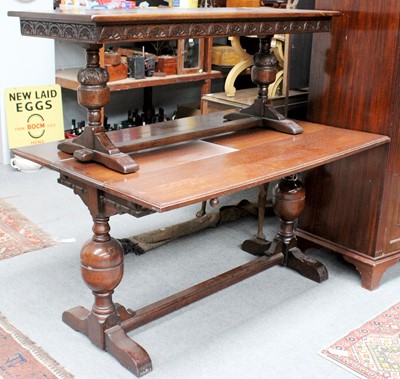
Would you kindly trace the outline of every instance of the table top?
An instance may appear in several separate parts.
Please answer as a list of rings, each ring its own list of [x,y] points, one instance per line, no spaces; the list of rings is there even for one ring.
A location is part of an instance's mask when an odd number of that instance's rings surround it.
[[[203,140],[195,140],[147,150],[130,154],[140,166],[139,171],[131,174],[121,174],[97,163],[80,163],[70,156],[58,150],[56,142],[14,149],[14,154],[37,162],[81,183],[97,188],[113,196],[159,212],[166,211],[218,197],[279,179],[285,176],[298,173],[372,148],[389,142],[389,137],[305,122],[298,122],[304,129],[303,134],[291,135],[262,128],[254,128],[239,132],[225,134]],[[108,134],[111,140],[116,142],[129,137],[129,128]],[[161,129],[163,124],[155,124],[151,126],[138,127],[145,129],[138,134],[146,133],[146,129]],[[205,123],[211,116],[195,116],[198,124],[203,119]],[[211,117],[222,117],[219,112]],[[136,128],[132,128],[132,133],[137,134]]]
[[[8,16],[19,17],[21,21],[21,31],[23,35],[74,41],[78,42],[82,41],[94,43],[131,42],[142,40],[160,40],[184,38],[224,37],[231,36],[256,35],[260,36],[287,33],[303,33],[326,32],[330,31],[331,18],[342,13],[335,11],[286,9],[265,7],[253,8],[176,8],[160,7],[158,8],[141,8],[122,10],[76,10],[41,12],[15,11],[8,12]]]

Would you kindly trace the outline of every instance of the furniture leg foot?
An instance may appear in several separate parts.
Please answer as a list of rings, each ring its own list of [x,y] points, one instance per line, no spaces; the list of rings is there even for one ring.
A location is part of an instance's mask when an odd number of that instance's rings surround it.
[[[82,306],[78,306],[64,312],[62,316],[62,321],[75,330],[87,335],[87,321],[90,311]]]
[[[117,325],[105,331],[105,340],[106,350],[110,353],[126,368],[138,377],[140,377],[152,371],[152,363],[150,357],[144,348],[128,337],[123,329],[120,325]]]
[[[354,265],[361,276],[361,284],[363,288],[370,290],[374,290],[378,288],[380,284],[381,278],[388,268],[398,262],[400,258],[390,259],[386,261],[377,263],[369,262],[363,262],[359,260],[350,258],[349,256],[343,256],[345,260]]]
[[[270,247],[271,243],[271,242],[261,238],[254,237],[254,238],[246,240],[243,242],[241,248],[248,253],[249,253],[256,256],[260,256],[264,255],[266,250]]]
[[[152,363],[150,357],[144,348],[128,337],[121,326],[118,324],[104,330],[104,349],[112,355],[126,368],[138,377],[140,377],[152,371]],[[69,326],[75,330],[80,332],[91,338],[89,329],[95,330],[103,329],[107,322],[100,325],[95,316],[91,315],[90,311],[83,307],[78,306],[63,313],[63,321]],[[132,311],[126,311],[124,307],[116,304],[122,322],[132,316]]]
[[[300,273],[303,276],[318,283],[320,283],[328,279],[328,272],[325,266],[321,263],[306,255],[299,249],[297,247],[288,250],[285,259],[285,266],[293,269]]]
[[[272,36],[265,36],[260,38],[260,50],[253,56],[253,66],[251,70],[251,80],[257,85],[259,90],[257,97],[252,105],[239,111],[223,116],[228,120],[234,120],[249,117],[261,117],[263,125],[277,131],[294,135],[303,133],[303,128],[293,121],[286,118],[273,107],[268,97],[268,89],[269,85],[275,82],[277,75],[277,59],[271,51],[271,40]]]

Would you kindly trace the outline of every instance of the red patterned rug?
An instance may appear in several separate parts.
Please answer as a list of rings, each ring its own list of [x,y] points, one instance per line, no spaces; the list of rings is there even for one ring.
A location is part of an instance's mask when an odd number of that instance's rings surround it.
[[[321,355],[337,364],[361,378],[388,379],[400,379],[400,302],[399,302],[360,327],[352,331],[342,338],[320,352]]]
[[[0,260],[12,257],[24,253],[45,248],[55,244],[55,243],[45,232],[35,225],[4,200],[0,199]]]
[[[25,379],[29,378],[36,379],[73,379],[74,377],[38,346],[14,327],[5,317],[0,314],[0,378],[18,379]]]

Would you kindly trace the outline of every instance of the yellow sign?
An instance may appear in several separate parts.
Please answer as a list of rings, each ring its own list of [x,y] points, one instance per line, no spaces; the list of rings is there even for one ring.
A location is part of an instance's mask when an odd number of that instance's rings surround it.
[[[51,85],[49,86],[43,86],[16,88],[9,88],[5,90],[5,105],[8,134],[9,148],[14,148],[31,145],[60,140],[64,140],[64,132],[61,89],[59,85]]]

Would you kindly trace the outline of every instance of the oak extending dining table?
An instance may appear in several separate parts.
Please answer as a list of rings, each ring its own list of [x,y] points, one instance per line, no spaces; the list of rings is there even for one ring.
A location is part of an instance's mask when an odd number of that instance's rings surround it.
[[[327,279],[328,275],[324,266],[305,255],[297,246],[295,223],[304,208],[306,193],[296,174],[324,164],[372,149],[378,149],[385,157],[389,137],[304,122],[299,122],[304,133],[293,135],[258,127],[170,145],[137,152],[131,155],[140,166],[140,171],[128,174],[120,173],[96,162],[79,162],[70,155],[59,150],[56,143],[37,145],[15,149],[14,154],[34,161],[60,173],[59,182],[73,190],[87,206],[93,221],[93,236],[83,245],[80,256],[82,278],[95,297],[91,311],[81,306],[64,312],[63,320],[74,329],[86,335],[96,346],[109,352],[139,377],[152,369],[151,359],[145,350],[131,339],[126,333],[140,326],[275,265],[281,265],[292,268],[314,281],[321,282]],[[109,218],[119,214],[129,214],[135,217],[141,217],[153,212],[164,212],[193,204],[215,199],[245,189],[264,185],[274,181],[278,182],[274,195],[274,208],[281,221],[274,241],[266,241],[264,251],[258,252],[250,262],[138,310],[131,310],[113,302],[112,294],[123,278],[124,268],[124,250],[119,241],[110,235]],[[153,130],[196,127],[220,122],[223,116],[220,112],[170,122],[139,127],[143,132]],[[127,129],[107,133],[110,140],[118,146],[118,142],[139,131],[133,129]]]
[[[19,17],[22,35],[70,41],[80,43],[86,51],[87,64],[78,74],[78,103],[87,109],[87,123],[82,135],[74,139],[13,149],[14,154],[31,160],[59,173],[59,183],[72,189],[86,205],[93,221],[93,236],[82,247],[80,257],[82,278],[95,297],[91,310],[78,306],[63,313],[63,321],[89,338],[96,346],[109,352],[124,366],[140,377],[152,370],[152,363],[147,351],[128,336],[127,332],[275,265],[290,267],[318,283],[326,280],[328,275],[324,265],[308,257],[297,246],[295,224],[305,205],[306,194],[297,174],[325,164],[373,149],[378,150],[383,160],[387,155],[388,137],[288,119],[274,109],[266,90],[276,75],[276,63],[270,51],[270,42],[273,35],[279,33],[317,33],[330,31],[332,17],[340,16],[340,11],[292,10],[262,7],[258,8],[169,9],[165,8],[101,11],[9,12],[10,16]],[[273,193],[274,209],[280,220],[280,226],[273,241],[265,241],[249,251],[257,257],[243,265],[137,310],[132,310],[113,301],[113,294],[124,276],[124,250],[119,241],[110,235],[109,217],[125,213],[139,218],[154,212],[165,212],[189,205],[211,200],[215,205],[219,197],[254,187],[260,187],[259,213],[262,217],[265,184],[278,181]],[[258,93],[253,105],[236,113],[226,114],[220,112],[110,132],[106,132],[102,120],[102,110],[110,98],[107,71],[100,66],[99,51],[104,44],[185,38],[230,37],[255,34],[260,40],[260,50],[254,57],[252,79],[258,87]],[[205,50],[210,53],[212,45],[208,45]]]

